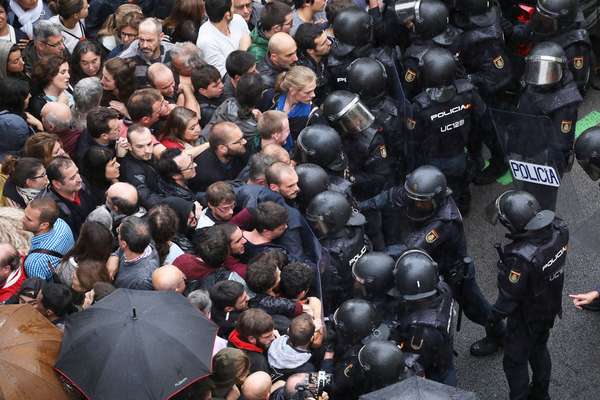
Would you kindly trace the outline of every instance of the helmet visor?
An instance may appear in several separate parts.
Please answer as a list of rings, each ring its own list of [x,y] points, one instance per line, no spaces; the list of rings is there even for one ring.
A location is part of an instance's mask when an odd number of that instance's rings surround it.
[[[532,17],[530,24],[532,29],[536,34],[544,36],[545,35],[550,35],[558,32],[558,19],[552,17],[548,15],[543,12],[538,8]]]
[[[409,0],[397,0],[394,5],[394,11],[400,23],[403,24],[408,21],[415,17],[415,10],[416,6],[419,1]]]
[[[542,86],[551,84],[561,81],[563,74],[563,68],[564,60],[561,58],[549,56],[531,56],[526,58],[526,64],[524,76],[524,81],[528,84]]]
[[[408,198],[407,205],[406,214],[408,218],[414,221],[422,221],[426,220],[432,216],[435,212],[436,208],[436,202],[432,199],[420,200],[418,199]]]
[[[309,223],[311,227],[316,234],[320,238],[324,237],[329,233],[329,228],[327,224],[321,216],[313,215],[307,212],[306,215],[306,219]]]
[[[336,115],[332,118],[332,122],[335,122],[343,134],[357,134],[363,131],[372,125],[374,118],[373,114],[365,107],[363,103],[359,101],[359,97],[357,97],[353,100]]]

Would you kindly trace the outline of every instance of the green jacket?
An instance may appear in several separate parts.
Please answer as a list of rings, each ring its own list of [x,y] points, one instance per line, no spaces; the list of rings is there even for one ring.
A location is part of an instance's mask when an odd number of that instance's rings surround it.
[[[250,37],[251,36],[252,43],[248,50],[248,52],[254,55],[257,63],[261,61],[267,53],[268,43],[268,39],[264,37],[264,35],[256,28],[252,30]]]

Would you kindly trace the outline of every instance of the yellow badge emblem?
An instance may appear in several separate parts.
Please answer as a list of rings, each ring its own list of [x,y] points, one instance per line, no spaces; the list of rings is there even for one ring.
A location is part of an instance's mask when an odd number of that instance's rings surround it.
[[[575,69],[579,70],[583,68],[584,64],[584,57],[575,57],[573,60],[573,65]]]
[[[404,78],[406,82],[412,82],[415,80],[416,76],[416,72],[411,69],[408,69],[405,74]]]
[[[499,56],[495,58],[494,57],[493,62],[494,66],[498,69],[503,69],[505,65],[504,60],[502,56]]]
[[[416,121],[415,119],[407,118],[406,123],[407,129],[411,130],[415,130],[414,129],[416,125]]]
[[[387,158],[387,153],[385,144],[383,144],[379,146],[379,151],[382,158]]]
[[[566,134],[570,132],[572,127],[572,121],[570,120],[562,120],[561,123],[561,132]]]
[[[439,236],[436,230],[434,229],[427,233],[427,234],[425,238],[426,242],[432,244],[430,243],[434,243],[437,239],[438,241]]]
[[[511,283],[516,284],[520,279],[521,273],[513,270],[511,270],[508,278]]]

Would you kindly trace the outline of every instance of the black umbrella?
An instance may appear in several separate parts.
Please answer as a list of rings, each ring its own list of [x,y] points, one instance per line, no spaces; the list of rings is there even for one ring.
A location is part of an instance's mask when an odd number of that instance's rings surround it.
[[[84,311],[67,318],[64,337],[55,369],[66,378],[89,399],[168,399],[188,386],[211,373],[211,356],[218,327],[206,318],[181,295],[174,292],[163,292],[119,289]]]
[[[360,396],[358,400],[477,400],[478,398],[474,392],[468,392],[430,380],[414,376],[400,382],[373,392]]]

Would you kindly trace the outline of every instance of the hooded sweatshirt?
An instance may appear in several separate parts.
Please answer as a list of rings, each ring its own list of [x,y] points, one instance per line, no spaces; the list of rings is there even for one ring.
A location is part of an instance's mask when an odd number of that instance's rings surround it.
[[[315,370],[311,363],[309,363],[311,356],[310,351],[295,348],[290,344],[289,336],[283,335],[274,340],[269,347],[268,352],[268,361],[270,366],[279,373],[288,376],[297,372],[310,372]]]

